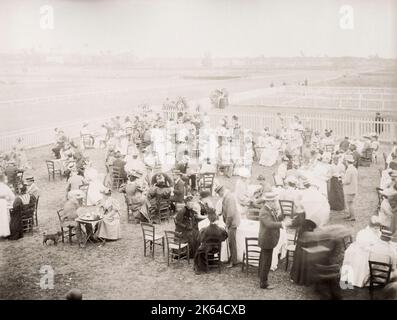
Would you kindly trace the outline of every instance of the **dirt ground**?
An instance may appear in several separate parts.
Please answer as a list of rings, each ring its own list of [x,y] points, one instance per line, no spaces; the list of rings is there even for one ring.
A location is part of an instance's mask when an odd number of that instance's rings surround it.
[[[38,185],[42,191],[38,212],[39,220],[39,227],[32,235],[28,235],[17,241],[0,240],[0,299],[63,299],[70,288],[79,288],[83,293],[85,299],[245,299],[319,299],[310,288],[297,286],[289,281],[289,274],[284,271],[284,264],[280,261],[278,270],[270,273],[270,282],[276,286],[275,290],[265,291],[260,289],[257,275],[254,271],[248,276],[241,272],[241,268],[223,269],[220,275],[217,271],[195,276],[192,267],[192,260],[189,266],[186,261],[168,267],[166,260],[158,249],[154,259],[143,256],[143,246],[141,226],[127,223],[126,210],[121,194],[115,194],[122,205],[122,239],[115,242],[109,242],[103,247],[91,244],[82,250],[76,245],[63,244],[42,246],[42,232],[58,231],[59,225],[56,210],[62,207],[65,200],[66,181],[58,179],[49,183],[44,160],[50,158],[49,146],[28,151],[28,155],[34,165],[33,169],[28,172],[35,176]],[[353,234],[367,225],[369,216],[374,213],[377,203],[375,188],[379,183],[379,163],[367,168],[359,168],[359,195],[357,203],[357,221],[348,223],[343,220],[340,214],[332,214],[332,223],[348,224],[353,230]],[[55,271],[55,280],[53,289],[40,289],[41,271],[49,266]],[[90,150],[86,152],[98,170],[105,172],[103,150]],[[369,299],[368,289],[343,290],[344,299]],[[274,168],[266,168],[255,166],[252,181],[261,173],[270,181]],[[172,222],[156,226],[160,230],[175,230]],[[228,179],[220,178],[226,186],[233,188],[234,178]]]

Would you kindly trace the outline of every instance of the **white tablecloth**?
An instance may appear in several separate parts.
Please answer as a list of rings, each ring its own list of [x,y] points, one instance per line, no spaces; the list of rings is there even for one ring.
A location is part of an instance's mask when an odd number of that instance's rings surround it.
[[[237,260],[242,263],[243,259],[243,254],[245,251],[245,237],[258,237],[259,233],[259,223],[260,222],[242,218],[240,225],[237,229],[236,235],[237,251]],[[278,264],[278,255],[281,254],[281,259],[285,257],[286,253],[287,237],[287,233],[285,229],[280,229],[280,237],[279,241],[277,245],[273,251],[273,256],[271,269],[276,271]],[[227,261],[229,257],[229,251],[225,241],[222,243],[221,258],[222,261]],[[209,225],[209,221],[210,220],[206,219],[199,222],[199,230]],[[218,226],[224,227],[225,225],[222,220],[217,222]]]

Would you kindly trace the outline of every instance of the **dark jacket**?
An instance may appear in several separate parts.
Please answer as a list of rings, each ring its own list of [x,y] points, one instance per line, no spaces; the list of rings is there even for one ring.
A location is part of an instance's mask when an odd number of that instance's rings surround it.
[[[222,228],[215,224],[211,224],[206,227],[200,230],[200,233],[199,238],[201,243],[204,243],[210,240],[214,241],[218,240],[222,242],[222,241],[226,240],[228,236],[226,230]]]
[[[258,239],[259,245],[262,249],[273,249],[277,244],[279,240],[280,234],[280,229],[282,226],[281,222],[278,221],[277,212],[269,207],[265,204],[262,208],[260,212],[259,218],[260,224]]]
[[[179,179],[179,180],[174,186],[174,195],[173,200],[178,203],[182,203],[184,202],[185,184],[182,180],[183,179]]]

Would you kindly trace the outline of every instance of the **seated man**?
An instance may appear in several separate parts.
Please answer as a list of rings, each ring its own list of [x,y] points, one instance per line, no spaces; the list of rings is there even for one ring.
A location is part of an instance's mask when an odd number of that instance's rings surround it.
[[[216,248],[210,243],[218,241],[221,242],[226,240],[228,236],[226,230],[220,227],[216,223],[218,217],[215,212],[214,208],[209,208],[207,211],[209,222],[210,220],[210,225],[200,230],[199,239],[200,245],[195,254],[194,259],[194,266],[196,274],[198,274],[203,271],[206,271],[206,263],[207,265],[206,257],[206,253],[208,252],[213,254],[216,253]]]
[[[178,203],[179,204],[183,204],[184,202],[185,188],[185,183],[182,179],[183,174],[179,171],[177,172],[176,173],[177,177],[175,181],[174,182],[173,191],[173,195],[171,198],[174,213],[176,211]]]

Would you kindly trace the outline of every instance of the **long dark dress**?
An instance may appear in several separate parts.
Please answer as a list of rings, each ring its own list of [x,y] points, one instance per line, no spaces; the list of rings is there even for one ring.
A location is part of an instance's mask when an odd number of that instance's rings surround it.
[[[191,209],[185,207],[178,212],[175,219],[175,232],[180,233],[182,242],[187,242],[189,245],[189,249],[190,257],[193,258],[199,245],[199,239],[198,220],[195,216],[196,212]]]
[[[336,177],[332,177],[330,181],[330,188],[329,192],[328,199],[330,205],[330,209],[334,211],[341,211],[345,209],[345,204],[343,188],[342,182]]]
[[[215,224],[211,224],[200,231],[199,238],[201,244],[198,248],[194,257],[194,264],[197,271],[206,271],[207,262],[206,257],[207,252],[211,254],[217,253],[217,248],[211,243],[217,241],[221,242],[227,239],[228,235],[225,229],[221,228]]]
[[[14,201],[12,210],[10,212],[10,233],[9,240],[17,240],[23,237],[23,223],[22,219],[24,214],[33,215],[35,203],[36,201],[34,196],[30,196],[29,204],[23,204],[23,203],[20,197],[16,197]]]
[[[302,249],[304,247],[310,247],[316,245],[316,243],[307,242],[306,236],[313,231],[316,227],[315,223],[310,220],[305,220],[305,214],[301,213],[295,218],[293,222],[292,227],[296,227],[298,233],[296,245],[293,262],[290,275],[291,280],[293,280],[295,284],[300,285],[304,285],[309,286],[312,282],[311,275],[311,271],[310,264],[305,253]]]

